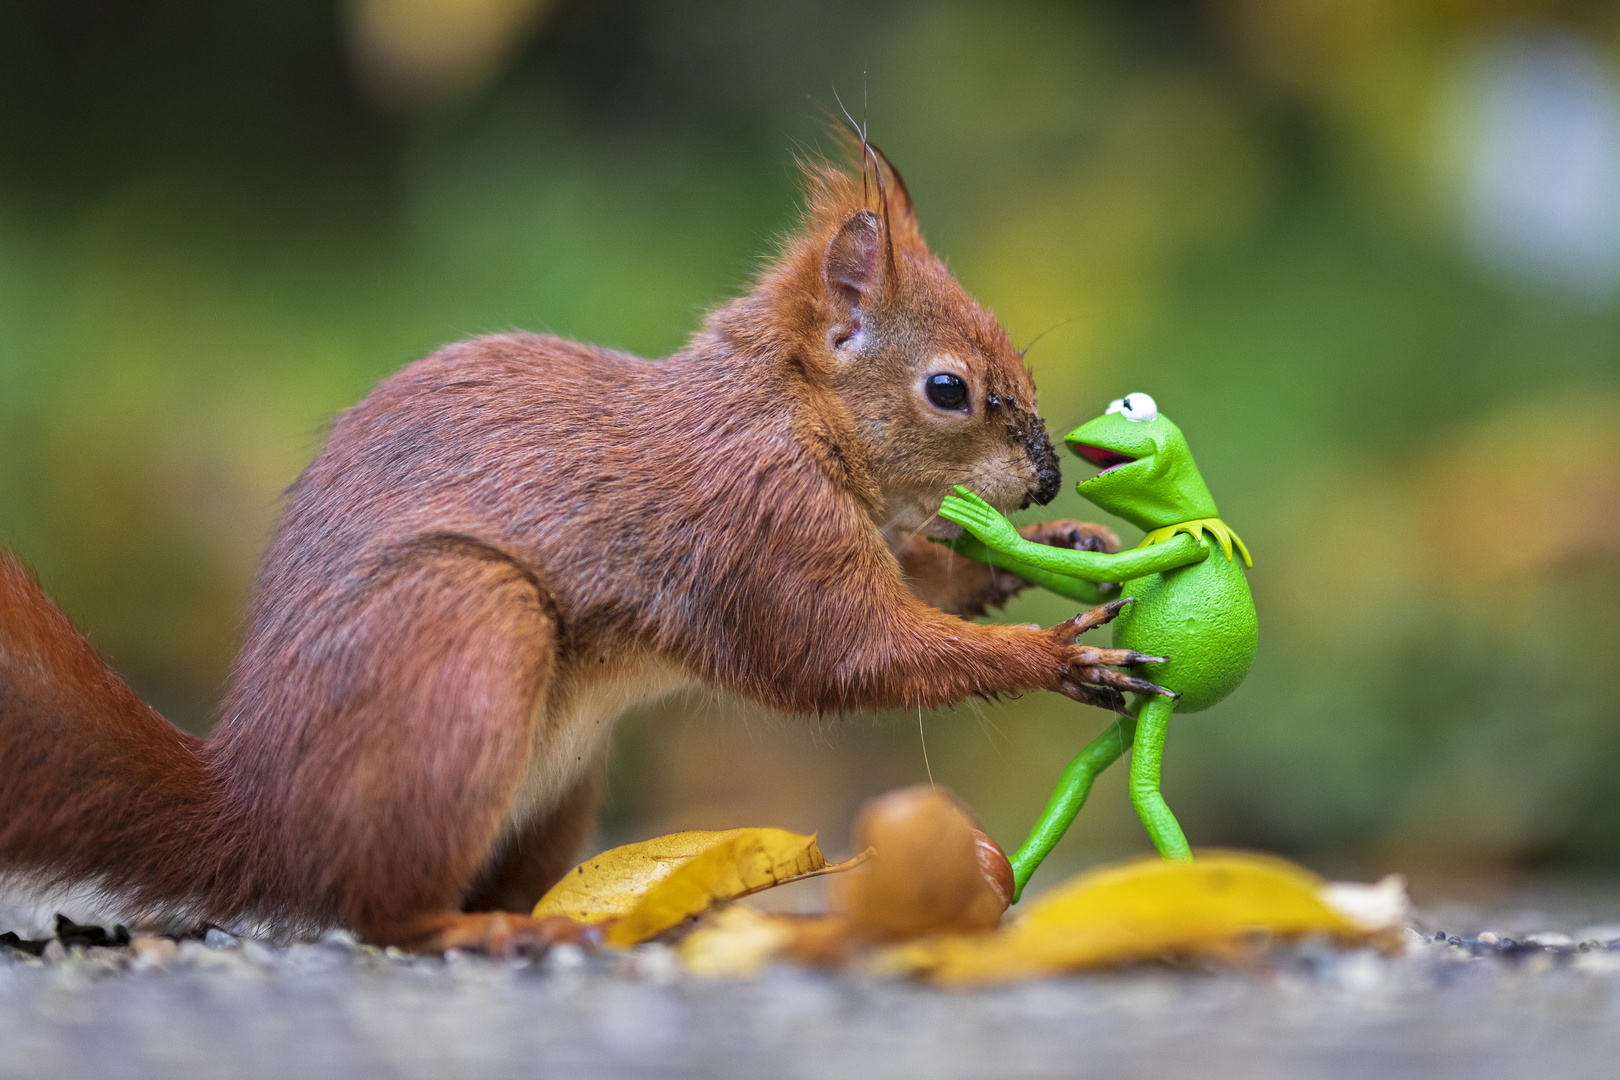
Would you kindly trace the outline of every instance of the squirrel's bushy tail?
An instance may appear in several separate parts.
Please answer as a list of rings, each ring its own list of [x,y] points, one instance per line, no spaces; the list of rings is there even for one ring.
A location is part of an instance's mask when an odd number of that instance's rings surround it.
[[[19,559],[0,548],[0,876],[46,887],[86,883],[117,897],[121,906],[144,912],[214,914],[232,887],[218,860],[226,849],[218,788],[209,770],[203,740],[177,729],[139,699],[74,628]]]

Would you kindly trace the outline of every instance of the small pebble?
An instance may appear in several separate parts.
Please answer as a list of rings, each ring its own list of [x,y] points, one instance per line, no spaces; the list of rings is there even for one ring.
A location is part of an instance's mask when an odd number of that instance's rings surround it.
[[[31,956],[36,957],[41,954],[49,938],[35,939],[24,939],[16,931],[8,931],[0,935],[0,946],[6,947],[3,951],[9,953],[13,950]]]
[[[60,940],[52,939],[47,944],[41,954],[41,958],[46,965],[55,966],[62,964],[66,958],[66,950]]]
[[[134,969],[144,970],[165,965],[176,957],[179,951],[177,943],[170,938],[157,936],[140,935],[133,938],[129,947],[134,957]]]
[[[1362,950],[1347,955],[1336,965],[1330,969],[1341,987],[1351,992],[1368,993],[1381,989],[1386,979],[1386,969],[1377,954],[1369,950]]]
[[[320,944],[326,947],[347,952],[353,952],[358,950],[360,946],[359,938],[350,930],[339,928],[334,928],[326,932],[320,939]]]
[[[1479,933],[1477,940],[1480,944],[1485,945],[1494,946],[1500,944],[1500,938],[1495,933],[1488,931]]]
[[[279,967],[279,956],[278,952],[257,941],[250,939],[243,939],[240,944],[242,954],[249,962],[266,969],[274,969]]]
[[[186,940],[179,943],[178,961],[182,964],[197,969],[233,968],[244,969],[248,966],[235,949],[210,948],[205,942],[194,940]]]
[[[547,967],[554,971],[576,971],[585,967],[587,960],[584,950],[576,945],[565,943],[551,947],[546,958]]]
[[[657,985],[669,985],[677,980],[682,970],[682,964],[675,950],[661,943],[653,943],[639,948],[631,954],[631,971],[636,977]]]
[[[351,953],[313,943],[294,943],[280,955],[283,970],[303,974],[313,974],[340,970],[350,962]]]
[[[239,938],[218,928],[211,927],[205,932],[204,943],[207,947],[215,949],[236,949],[240,943]]]
[[[1611,975],[1620,974],[1620,954],[1606,950],[1585,952],[1577,957],[1573,964],[1574,969],[1588,974],[1603,975]]]
[[[77,950],[79,963],[82,969],[102,975],[109,975],[121,972],[129,963],[129,955],[124,948],[117,946],[106,946]]]
[[[1544,974],[1554,969],[1557,963],[1554,956],[1545,951],[1538,951],[1523,963],[1522,972],[1529,975],[1537,975]]]
[[[1574,944],[1574,940],[1569,934],[1555,931],[1549,931],[1528,935],[1525,940],[1529,943],[1546,948],[1561,948],[1568,947]]]

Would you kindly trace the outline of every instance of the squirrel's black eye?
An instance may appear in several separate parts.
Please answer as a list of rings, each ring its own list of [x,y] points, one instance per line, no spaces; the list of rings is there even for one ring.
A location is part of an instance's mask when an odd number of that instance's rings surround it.
[[[943,410],[958,411],[966,409],[967,400],[967,388],[964,380],[954,374],[940,373],[928,376],[925,384],[927,397],[933,405]]]

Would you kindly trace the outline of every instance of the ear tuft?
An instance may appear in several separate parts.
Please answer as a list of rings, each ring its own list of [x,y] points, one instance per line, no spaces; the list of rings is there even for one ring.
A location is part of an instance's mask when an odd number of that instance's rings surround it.
[[[884,152],[874,144],[869,144],[870,149],[889,173],[891,190],[887,193],[887,206],[894,214],[906,220],[914,230],[917,226],[917,222],[914,204],[903,177]]]
[[[881,223],[874,211],[863,209],[850,216],[829,244],[824,262],[824,276],[830,292],[834,297],[851,306],[857,305],[863,296],[869,295],[879,284],[881,272]]]

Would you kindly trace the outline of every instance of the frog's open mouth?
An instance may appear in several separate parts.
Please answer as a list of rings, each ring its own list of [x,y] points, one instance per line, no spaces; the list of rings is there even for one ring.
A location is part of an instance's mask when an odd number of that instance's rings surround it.
[[[1102,468],[1096,476],[1101,476],[1114,469],[1139,459],[1102,447],[1075,442],[1069,444],[1073,452]]]

